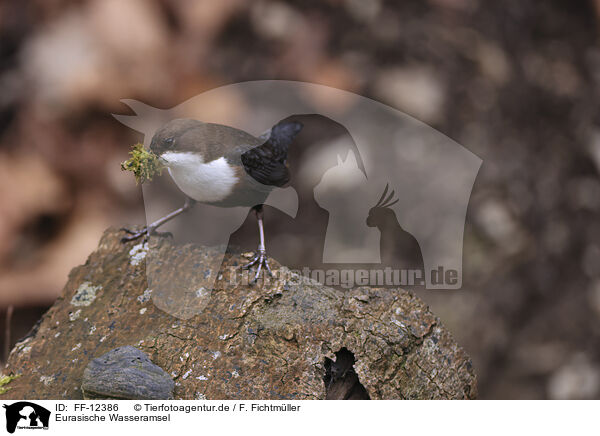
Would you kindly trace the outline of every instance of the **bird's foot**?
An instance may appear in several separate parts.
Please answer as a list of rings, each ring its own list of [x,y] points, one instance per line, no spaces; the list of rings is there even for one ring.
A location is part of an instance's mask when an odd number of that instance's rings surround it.
[[[250,282],[251,285],[255,284],[259,277],[263,267],[265,268],[271,277],[273,277],[273,274],[268,263],[268,258],[264,249],[258,249],[258,250],[253,259],[249,263],[242,266],[242,269],[250,269],[252,266],[257,265],[256,273],[254,277]]]
[[[150,225],[148,226],[144,226],[141,230],[137,231],[133,231],[129,229],[125,228],[121,228],[120,230],[125,232],[128,235],[121,238],[121,242],[129,242],[143,237],[143,242],[147,242],[151,235],[168,236],[172,236],[171,232],[166,232],[160,233],[156,231],[157,226]]]

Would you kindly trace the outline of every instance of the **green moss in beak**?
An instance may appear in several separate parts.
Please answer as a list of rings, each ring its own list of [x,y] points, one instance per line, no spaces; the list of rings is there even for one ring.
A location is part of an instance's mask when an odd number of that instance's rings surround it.
[[[126,161],[121,163],[121,169],[125,171],[132,171],[136,178],[136,183],[143,183],[146,181],[151,181],[155,174],[161,174],[164,166],[160,161],[158,156],[150,151],[146,150],[142,143],[135,144],[130,152],[131,158]]]

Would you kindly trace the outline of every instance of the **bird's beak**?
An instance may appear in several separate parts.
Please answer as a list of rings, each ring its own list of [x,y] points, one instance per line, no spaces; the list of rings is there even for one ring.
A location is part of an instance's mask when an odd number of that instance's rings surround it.
[[[159,156],[158,159],[162,164],[167,165],[169,163],[168,160],[166,160],[163,156]]]

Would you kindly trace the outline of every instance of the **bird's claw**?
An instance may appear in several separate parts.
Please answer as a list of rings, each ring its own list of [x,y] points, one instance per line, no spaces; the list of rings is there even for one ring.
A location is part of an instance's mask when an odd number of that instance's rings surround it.
[[[129,229],[125,228],[121,228],[120,230],[128,234],[121,238],[121,242],[129,242],[137,239],[143,236],[143,241],[146,242],[149,238],[151,234],[154,230],[150,227],[146,226],[138,231],[133,231]]]
[[[251,285],[255,284],[259,277],[263,267],[265,268],[271,277],[273,277],[273,274],[268,263],[268,258],[265,250],[259,249],[253,259],[249,263],[242,266],[242,269],[250,269],[253,265],[258,265],[257,268],[256,273],[254,277],[250,282]]]
[[[144,226],[141,230],[137,231],[133,231],[129,229],[125,228],[121,228],[120,230],[128,234],[128,235],[121,238],[121,242],[129,242],[137,239],[143,236],[143,241],[147,242],[151,235],[156,235],[173,237],[170,232],[166,232],[160,233],[156,231],[156,227],[152,226]]]

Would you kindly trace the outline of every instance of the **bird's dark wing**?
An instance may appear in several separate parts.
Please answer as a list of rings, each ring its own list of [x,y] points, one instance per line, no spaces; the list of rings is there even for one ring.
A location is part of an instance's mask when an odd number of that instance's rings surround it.
[[[273,186],[283,186],[288,182],[290,177],[286,162],[288,153],[288,149],[294,138],[302,128],[302,124],[297,122],[292,122],[282,121],[276,125],[268,132],[259,138],[265,142],[241,154],[241,161],[246,171],[250,176],[261,184]]]

